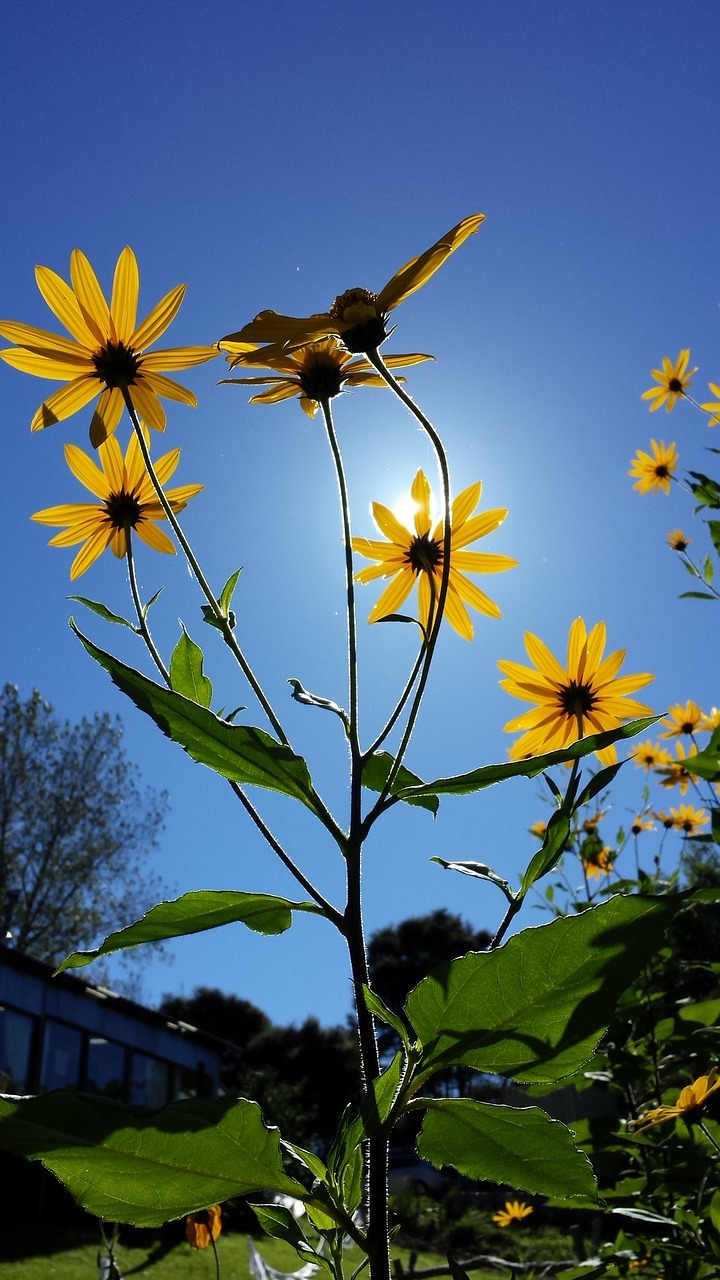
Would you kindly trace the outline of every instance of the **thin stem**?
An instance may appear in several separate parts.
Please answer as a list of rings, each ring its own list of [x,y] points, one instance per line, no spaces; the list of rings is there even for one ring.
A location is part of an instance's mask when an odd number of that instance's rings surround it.
[[[126,529],[127,561],[128,575],[131,594],[138,621],[138,626],[152,659],[166,684],[170,687],[170,675],[155,644],[147,624],[146,616],[140,600],[135,570],[134,556],[132,548],[132,536],[130,528]]]
[[[123,397],[131,419],[147,471],[159,502],[187,559],[189,565],[211,609],[226,642],[236,659],[280,741],[285,745],[289,745],[289,741],[263,690],[236,640],[234,633],[206,579],[155,472],[142,428],[128,389],[122,388]]]
[[[349,735],[353,760],[359,759],[358,682],[357,630],[352,550],[352,541],[348,493],[343,464],[336,433],[329,399],[322,399],[320,403],[335,468],[340,498],[344,540],[347,617],[349,704]]]
[[[221,1280],[221,1274],[219,1258],[215,1240],[211,1232],[210,1234],[210,1241],[213,1251],[215,1264],[216,1280]]]
[[[423,643],[399,700],[383,728],[373,743],[364,753],[364,758],[369,758],[376,752],[391,732],[400,717],[414,686],[427,648]]]
[[[706,1126],[704,1121],[699,1121],[698,1126],[702,1132],[714,1148],[720,1155],[720,1146]]]

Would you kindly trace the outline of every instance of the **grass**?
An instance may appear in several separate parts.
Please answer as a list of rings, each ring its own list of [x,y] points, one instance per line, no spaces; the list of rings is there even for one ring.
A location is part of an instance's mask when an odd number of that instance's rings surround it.
[[[0,1271],[4,1280],[98,1280],[98,1237],[87,1230],[66,1231],[59,1227],[31,1225],[25,1228],[10,1227],[5,1222],[0,1228]],[[116,1250],[116,1259],[124,1280],[134,1277],[150,1277],[154,1280],[215,1280],[215,1268],[212,1250],[194,1251],[187,1245],[180,1224],[175,1229],[159,1233],[122,1228]],[[222,1280],[250,1280],[247,1235],[238,1233],[222,1235],[217,1244]],[[279,1242],[264,1238],[257,1244],[265,1262],[279,1270],[291,1272],[302,1266],[293,1250]],[[445,1259],[430,1253],[417,1255],[417,1267],[445,1264]],[[498,1271],[478,1271],[473,1273],[475,1280],[498,1280]],[[360,1259],[359,1252],[353,1249],[348,1252],[348,1274]],[[406,1263],[408,1258],[407,1250],[396,1250],[397,1255]],[[317,1280],[327,1273],[320,1272]]]

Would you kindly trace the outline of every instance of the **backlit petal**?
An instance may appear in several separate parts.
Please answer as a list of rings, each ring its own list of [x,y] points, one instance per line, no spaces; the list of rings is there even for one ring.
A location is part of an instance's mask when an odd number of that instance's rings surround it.
[[[119,340],[128,345],[136,325],[137,310],[139,291],[139,271],[135,255],[130,247],[126,246],[122,251],[117,262],[114,275],[111,308]]]
[[[67,384],[52,394],[38,409],[31,422],[31,431],[37,431],[67,418],[91,401],[98,394],[99,384],[96,377],[84,375]]]
[[[182,284],[168,292],[152,310],[148,316],[131,335],[129,345],[136,351],[142,352],[159,338],[168,327],[174,318],[182,302],[186,289],[186,285]]]
[[[377,299],[378,312],[386,312],[397,306],[428,280],[446,260],[448,256],[476,231],[485,218],[485,214],[476,214],[464,219],[455,227],[417,258],[412,259],[398,271],[383,289]]]
[[[96,275],[89,261],[82,251],[77,249],[72,252],[70,265],[72,285],[80,308],[86,323],[101,345],[109,338],[117,343],[118,337],[107,302]]]
[[[35,270],[36,283],[46,303],[61,322],[83,347],[92,349],[96,346],[95,336],[89,327],[83,315],[74,292],[60,276],[49,268],[38,265]]]

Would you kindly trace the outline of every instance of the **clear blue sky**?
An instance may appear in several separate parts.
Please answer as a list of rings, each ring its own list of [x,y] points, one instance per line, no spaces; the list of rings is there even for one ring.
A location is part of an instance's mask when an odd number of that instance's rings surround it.
[[[300,315],[323,309],[347,286],[381,287],[397,268],[467,214],[483,209],[488,220],[430,283],[400,308],[390,351],[433,351],[438,361],[411,371],[410,389],[440,429],[449,451],[455,491],[482,478],[485,506],[508,506],[510,515],[485,548],[517,557],[520,568],[481,583],[503,608],[502,621],[478,620],[473,645],[447,631],[408,764],[434,777],[505,758],[503,724],[522,708],[498,688],[497,658],[524,659],[522,633],[531,629],[562,653],[572,619],[607,620],[610,648],[628,648],[626,669],[657,674],[646,695],[658,711],[692,696],[707,708],[717,703],[717,612],[712,605],[675,599],[690,583],[664,544],[667,530],[692,525],[686,495],[639,497],[626,473],[633,455],[654,436],[677,441],[683,464],[712,469],[704,448],[720,441],[688,406],[650,416],[640,397],[662,356],[691,345],[701,400],[708,380],[720,381],[718,243],[720,128],[717,65],[720,12],[716,0],[697,0],[681,12],[669,1],[483,0],[369,0],[361,6],[291,0],[100,4],[4,0],[0,79],[3,114],[0,315],[59,330],[33,284],[36,262],[67,275],[70,251],[81,246],[108,288],[119,249],[132,244],[140,262],[142,315],[176,282],[188,282],[187,299],[165,345],[212,342],[266,306]],[[336,720],[286,701],[288,676],[344,703],[342,563],[334,485],[323,432],[294,403],[248,408],[243,388],[218,387],[219,361],[179,376],[199,394],[198,410],[171,406],[166,447],[183,446],[177,483],[204,482],[184,521],[214,584],[243,564],[238,610],[245,647],[337,814],[342,814],[344,754]],[[0,404],[6,479],[0,519],[4,611],[0,675],[28,694],[35,685],[64,717],[109,710],[124,717],[127,747],[149,784],[173,792],[172,809],[156,864],[173,893],[203,886],[295,894],[224,785],[157,734],[82,653],[66,624],[71,610],[99,644],[144,661],[128,638],[67,602],[71,553],[46,547],[49,531],[27,519],[38,508],[83,498],[61,457],[66,439],[87,447],[87,412],[31,438],[28,425],[47,385],[2,366]],[[420,812],[394,813],[368,850],[366,878],[368,930],[443,905],[490,929],[502,910],[499,895],[430,864],[431,855],[485,860],[514,880],[533,848],[526,827],[545,812],[533,782],[465,801],[445,801],[437,822]],[[143,972],[146,999],[214,984],[252,1000],[277,1021],[342,1021],[351,1007],[342,949],[319,923],[302,921],[281,939],[260,939],[238,926],[177,945],[172,968],[151,961]],[[385,391],[365,391],[338,401],[337,419],[354,497],[354,531],[374,537],[370,500],[394,503],[421,465],[436,482],[432,459],[413,423]],[[167,583],[154,626],[167,652],[182,620],[206,650],[219,706],[248,701],[200,613],[184,562],[145,552],[139,570],[145,597]],[[380,720],[411,657],[405,628],[363,629],[367,721]],[[259,797],[269,820],[330,895],[340,892],[335,852],[282,801]],[[107,554],[75,588],[121,612],[128,610],[124,568]],[[631,766],[613,796],[619,824],[638,803],[641,775]],[[378,594],[369,586],[359,592],[362,618]]]

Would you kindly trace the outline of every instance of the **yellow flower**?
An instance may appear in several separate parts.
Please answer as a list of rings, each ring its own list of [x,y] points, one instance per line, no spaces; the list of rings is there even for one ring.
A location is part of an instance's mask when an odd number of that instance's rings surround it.
[[[720,708],[712,707],[710,713],[703,716],[703,721],[700,727],[703,730],[712,731],[720,726]]]
[[[613,851],[607,846],[605,846],[595,854],[588,858],[581,859],[582,864],[585,876],[589,879],[594,878],[599,878],[603,875],[608,875],[612,872],[614,864],[614,858]]]
[[[698,809],[691,805],[680,805],[676,808],[669,809],[673,819],[673,827],[688,834],[694,834],[707,824],[709,819],[705,809]]]
[[[708,383],[709,389],[717,400],[703,403],[700,407],[713,415],[708,423],[708,427],[713,427],[720,422],[720,386],[716,384]]]
[[[520,1221],[530,1215],[533,1211],[533,1207],[517,1200],[505,1202],[505,1208],[492,1215],[492,1220],[503,1228],[509,1226],[515,1221]]]
[[[267,375],[257,377],[221,379],[224,384],[260,385],[268,388],[251,397],[250,403],[274,403],[299,395],[301,407],[308,416],[314,417],[320,402],[338,395],[345,385],[384,387],[385,383],[366,358],[355,359],[334,336],[314,341],[292,351],[278,345],[245,351],[238,350],[243,344],[223,341],[219,346],[226,353],[230,367],[257,365],[274,371],[278,376]],[[415,353],[406,355],[385,356],[385,362],[391,369],[403,365],[412,365],[435,358],[429,355]]]
[[[30,518],[42,524],[65,528],[51,539],[49,545],[65,547],[83,543],[72,564],[70,573],[71,581],[82,575],[108,546],[117,557],[125,557],[132,530],[149,546],[161,552],[175,555],[175,548],[168,535],[154,523],[166,518],[147,473],[137,439],[133,433],[125,458],[114,436],[98,447],[102,471],[83,450],[71,444],[65,444],[65,457],[70,470],[83,485],[100,500],[100,504],[64,504],[39,511]],[[179,513],[204,486],[196,484],[168,490],[166,496],[173,511]],[[154,465],[160,484],[166,484],[176,469],[180,456],[179,447],[162,456]]]
[[[661,724],[669,726],[666,731],[659,735],[663,738],[668,738],[684,734],[691,736],[697,730],[703,728],[704,715],[699,706],[691,699],[684,705],[679,703],[668,708],[668,717],[663,718]]]
[[[695,778],[687,769],[687,761],[698,751],[695,743],[691,744],[687,757],[682,743],[678,740],[675,745],[676,753],[676,759],[666,764],[659,764],[654,767],[661,776],[660,785],[666,788],[671,788],[679,785],[681,795],[685,795],[688,789],[689,782]]]
[[[675,824],[674,819],[671,815],[659,810],[654,812],[654,816],[662,825],[667,830],[672,829]]]
[[[637,815],[631,825],[631,833],[636,836],[644,831],[651,831],[655,830],[655,825],[653,821],[649,819],[644,819],[642,815]]]
[[[221,1219],[221,1209],[219,1205],[214,1205],[201,1212],[188,1215],[186,1219],[186,1236],[191,1247],[195,1249],[205,1249],[209,1247],[212,1241],[216,1240],[221,1233],[222,1226]]]
[[[693,540],[685,535],[679,528],[668,533],[667,538],[667,543],[670,549],[681,553],[685,551],[689,545]]]
[[[539,839],[544,838],[547,828],[547,823],[543,821],[534,822],[529,829],[530,834]]]
[[[606,815],[607,811],[597,811],[597,812],[584,819],[582,826],[584,832],[591,834],[595,832],[600,822]]]
[[[389,313],[430,279],[445,261],[484,221],[485,214],[476,214],[466,218],[422,254],[406,263],[377,294],[361,288],[350,289],[337,297],[329,311],[302,318],[286,316],[270,310],[263,311],[240,330],[221,339],[221,343],[277,343],[299,346],[314,338],[332,335],[341,336],[349,352],[363,352],[375,350],[388,336],[386,325]]]
[[[697,368],[688,369],[690,349],[682,349],[674,365],[668,356],[663,358],[662,369],[652,370],[652,376],[659,385],[644,392],[641,398],[650,401],[649,408],[652,413],[663,405],[669,413],[674,407],[676,400],[684,395],[691,384],[691,379]]]
[[[637,1132],[642,1132],[653,1126],[682,1117],[688,1125],[701,1121],[703,1111],[710,1096],[720,1089],[720,1081],[716,1081],[717,1067],[713,1067],[707,1076],[701,1076],[690,1085],[683,1088],[674,1106],[662,1106],[649,1110],[627,1126]]]
[[[115,269],[111,302],[109,307],[94,270],[80,249],[72,252],[70,265],[71,287],[47,266],[36,267],[36,281],[46,303],[71,334],[72,340],[31,326],[7,321],[0,322],[0,334],[19,345],[0,352],[0,356],[12,366],[30,374],[67,383],[42,403],[31,423],[32,432],[67,418],[100,396],[90,424],[90,441],[96,447],[115,431],[124,410],[123,388],[129,390],[136,410],[155,430],[163,431],[167,420],[159,396],[194,406],[197,402],[193,393],[165,376],[166,372],[200,364],[218,355],[214,348],[190,346],[147,353],[147,349],[165,332],[177,313],[185,292],[185,285],[177,285],[153,309],[144,322],[137,324],[139,273],[134,252],[127,246],[120,254]]]
[[[661,489],[665,494],[669,494],[671,480],[679,462],[679,456],[674,442],[667,446],[664,441],[657,442],[653,438],[651,445],[653,457],[639,449],[628,475],[638,477],[633,487],[643,495]]]
[[[414,532],[409,531],[388,508],[379,503],[373,503],[373,516],[388,542],[356,537],[352,539],[353,550],[378,563],[358,572],[355,578],[364,583],[383,577],[392,578],[371,611],[367,622],[374,623],[397,611],[418,581],[418,604],[420,620],[427,633],[431,625],[431,616],[440,591],[443,566],[444,520],[440,519],[432,530],[430,513],[431,488],[423,472],[419,469],[412,484],[411,494],[415,504]],[[482,486],[479,481],[461,492],[452,502],[451,519],[452,530],[450,575],[444,614],[451,625],[464,639],[472,640],[474,631],[465,603],[491,617],[501,617],[499,608],[465,576],[465,571],[473,573],[494,573],[514,567],[518,562],[508,556],[463,550],[468,545],[498,528],[507,515],[507,509],[492,509],[482,514],[472,515],[480,499]]]
[[[672,764],[672,758],[668,750],[658,744],[653,744],[649,739],[631,749],[630,758],[634,759],[637,766],[644,768],[647,772],[662,765],[668,765]]]
[[[563,748],[587,735],[618,728],[624,720],[650,713],[650,708],[626,696],[647,684],[655,677],[646,673],[615,678],[625,658],[625,650],[615,651],[603,660],[603,653],[606,641],[606,628],[603,622],[596,624],[588,635],[583,618],[578,618],[572,624],[569,635],[567,665],[563,667],[539,638],[529,632],[525,634],[526,648],[535,668],[508,661],[498,661],[499,669],[509,678],[499,683],[510,694],[537,705],[503,726],[507,732],[525,731],[510,750],[511,757],[517,759]],[[615,747],[611,745],[596,754],[603,763],[613,763],[617,757]]]

